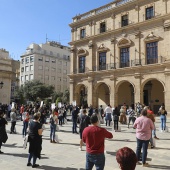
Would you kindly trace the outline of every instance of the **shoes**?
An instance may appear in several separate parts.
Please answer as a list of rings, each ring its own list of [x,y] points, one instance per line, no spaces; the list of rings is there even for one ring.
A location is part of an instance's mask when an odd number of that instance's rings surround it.
[[[52,143],[57,143],[54,139]]]
[[[144,163],[143,166],[144,167],[148,167],[150,165],[148,163]]]
[[[155,136],[154,138],[158,140],[159,140],[159,138]]]
[[[12,132],[9,133],[12,134]]]
[[[82,148],[80,146],[79,151],[82,151]]]
[[[0,154],[3,154],[5,152],[0,151]]]
[[[27,166],[32,166],[32,164],[31,163],[27,163]]]
[[[50,143],[53,143],[52,139],[51,141],[50,139]]]
[[[151,149],[155,148],[155,146],[151,146]]]
[[[39,164],[36,164],[32,165],[32,169],[33,168],[39,167]]]
[[[138,161],[136,164],[137,165],[141,165],[143,164]]]

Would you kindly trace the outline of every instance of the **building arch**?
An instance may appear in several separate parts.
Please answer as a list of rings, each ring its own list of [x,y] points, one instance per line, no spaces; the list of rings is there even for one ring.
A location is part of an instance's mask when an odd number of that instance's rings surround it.
[[[88,54],[87,50],[86,50],[82,48],[80,48],[79,50],[78,48],[77,55],[80,56],[84,56],[88,55]]]
[[[153,113],[157,113],[159,109],[159,107],[163,104],[161,103],[165,103],[165,83],[162,81],[156,78],[151,78],[147,79],[143,82],[141,86],[142,98],[142,103],[146,105],[150,106],[150,108],[155,112]]]
[[[96,84],[94,88],[95,89],[94,92],[95,90],[96,100],[97,106],[101,105],[105,107],[109,104],[110,104],[110,86],[103,82],[100,82]]]

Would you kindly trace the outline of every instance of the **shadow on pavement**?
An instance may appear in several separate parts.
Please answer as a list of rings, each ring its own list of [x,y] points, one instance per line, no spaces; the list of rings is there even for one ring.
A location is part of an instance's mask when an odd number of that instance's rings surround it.
[[[16,147],[17,143],[12,143],[14,144],[6,144],[2,145],[5,147],[14,148],[24,148],[21,146],[17,146]]]
[[[77,168],[79,169],[75,168],[68,167],[64,168],[60,167],[55,167],[43,165],[41,167],[40,165],[37,169],[51,170],[86,170],[82,168]]]
[[[160,149],[165,150],[170,150],[170,148],[166,148],[156,147],[153,149],[160,150],[158,149],[162,150]]]
[[[129,139],[122,139],[124,140],[118,139],[105,139],[109,141],[114,141],[127,142],[135,142],[137,141],[132,141]]]
[[[70,143],[58,143],[60,144],[71,145],[80,146],[80,144]]]
[[[169,170],[170,168],[170,166],[162,165],[153,165],[149,164],[151,165],[147,168],[161,169],[168,169]]]
[[[107,154],[114,156],[116,156],[116,152],[114,152],[106,151]]]
[[[28,158],[28,154],[22,154],[24,153],[20,154],[10,153],[5,153],[2,155],[7,155],[17,157]],[[45,156],[41,157],[41,159],[49,159],[49,157],[43,157]]]
[[[59,132],[61,132],[72,133],[72,130],[69,131],[65,130],[59,130]]]

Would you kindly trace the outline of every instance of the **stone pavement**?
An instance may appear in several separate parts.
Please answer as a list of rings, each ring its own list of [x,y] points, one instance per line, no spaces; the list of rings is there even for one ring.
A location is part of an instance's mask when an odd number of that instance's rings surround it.
[[[82,152],[78,150],[79,146],[79,135],[71,133],[72,122],[67,122],[69,123],[60,128],[60,131],[55,133],[59,136],[60,144],[51,144],[49,138],[50,128],[49,130],[49,125],[46,125],[46,129],[43,133],[42,159],[36,161],[41,166],[36,169],[53,170],[84,170],[85,164],[85,145]],[[8,139],[7,143],[2,146],[2,150],[5,153],[0,155],[0,170],[22,170],[33,169],[26,166],[27,163],[28,149],[22,149],[23,139],[21,134],[22,130],[22,122],[20,121],[16,124],[17,134],[9,134],[10,123],[7,125]],[[142,170],[146,169],[155,170],[170,170],[170,133],[162,133],[157,130],[160,125],[160,121],[158,117],[156,122],[157,132],[157,136],[161,139],[156,141],[156,148],[148,150],[148,159],[147,161],[150,165],[150,167],[142,167],[141,165],[137,165],[136,170]],[[106,139],[105,145],[106,154],[105,152],[106,160],[105,170],[119,170],[118,165],[116,161],[115,156],[117,150],[122,147],[127,146],[131,148],[135,151],[136,145],[135,131],[131,126],[129,130],[126,125],[121,125],[122,132],[113,132],[113,139],[109,140]],[[167,124],[170,128],[170,120],[167,120]],[[107,127],[108,131],[112,131],[112,128]]]

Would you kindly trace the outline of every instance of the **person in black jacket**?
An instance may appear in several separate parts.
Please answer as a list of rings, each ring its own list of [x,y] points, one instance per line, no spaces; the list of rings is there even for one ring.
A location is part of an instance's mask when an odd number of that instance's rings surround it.
[[[5,118],[3,118],[4,114],[1,108],[0,109],[0,154],[4,154],[3,153],[1,150],[2,143],[6,143],[6,142],[8,138],[6,131],[5,125],[6,127],[7,123],[7,122]]]
[[[72,133],[77,133],[78,135],[77,128],[77,124],[78,112],[78,108],[77,110],[75,106],[74,105],[72,112],[72,120],[73,122]]]
[[[118,129],[118,124],[120,113],[117,106],[116,106],[113,111],[113,115],[114,125],[114,130],[117,131]]]

